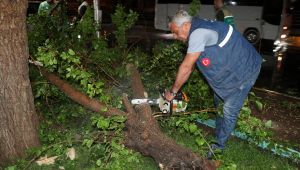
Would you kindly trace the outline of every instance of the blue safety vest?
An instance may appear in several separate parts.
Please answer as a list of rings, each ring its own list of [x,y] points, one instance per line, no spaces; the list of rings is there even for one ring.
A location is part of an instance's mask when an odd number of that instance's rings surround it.
[[[222,22],[199,19],[200,18],[193,18],[190,30],[189,37],[193,31],[199,28],[203,28],[213,30],[218,33],[218,41],[216,45],[209,46],[205,46],[204,50],[199,57],[197,61],[197,65],[199,69],[205,77],[208,82],[214,91],[216,93],[223,99],[224,99],[238,88],[245,82],[253,77],[259,71],[262,62],[262,58],[255,49],[236,29],[229,25]]]

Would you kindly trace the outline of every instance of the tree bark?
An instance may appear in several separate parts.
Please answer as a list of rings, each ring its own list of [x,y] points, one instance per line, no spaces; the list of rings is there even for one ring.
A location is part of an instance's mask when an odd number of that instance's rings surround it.
[[[183,147],[177,144],[171,139],[165,136],[161,131],[157,122],[153,116],[150,106],[146,104],[137,105],[134,109],[124,94],[123,101],[128,113],[119,110],[114,108],[105,106],[105,104],[89,98],[88,96],[76,90],[65,81],[53,74],[43,70],[42,73],[48,81],[55,85],[73,100],[98,113],[102,108],[107,107],[109,111],[101,113],[106,116],[115,115],[123,115],[127,116],[125,136],[125,145],[130,148],[135,150],[147,156],[152,156],[162,169],[215,169],[215,166],[208,160],[200,157],[194,153],[189,149]],[[144,88],[138,71],[131,65],[128,70],[131,72],[131,83],[135,92],[134,97],[144,97]]]
[[[34,106],[34,102],[29,77],[28,59],[29,55],[27,44],[26,17],[27,0],[2,0],[0,4],[0,166],[13,161],[25,154],[27,148],[39,146],[38,121]]]

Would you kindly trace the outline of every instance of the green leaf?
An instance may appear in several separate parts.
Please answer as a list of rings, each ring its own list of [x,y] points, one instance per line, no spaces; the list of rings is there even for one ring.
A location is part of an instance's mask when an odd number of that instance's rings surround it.
[[[250,97],[251,96],[255,96],[254,97],[256,96],[254,92],[249,92]]]
[[[251,109],[248,107],[242,107],[242,109],[241,110],[248,114],[251,114]]]
[[[15,164],[14,166],[10,166],[4,169],[7,170],[17,170],[15,169],[17,168]]]
[[[177,122],[176,120],[176,123],[175,123],[177,127],[182,121],[180,118]]]
[[[102,162],[101,159],[98,159],[96,162],[97,167],[98,166],[101,166]]]
[[[84,145],[88,147],[89,149],[91,147],[94,141],[91,139],[84,139],[83,144]]]
[[[107,129],[109,127],[110,121],[107,119],[101,118],[103,119],[99,119],[97,123],[97,127],[101,129]]]
[[[262,111],[263,109],[263,104],[259,101],[256,100],[255,103],[256,106],[259,111]]]
[[[190,124],[189,126],[189,130],[191,133],[195,133],[197,130],[198,129],[196,125],[194,124]]]
[[[67,58],[67,56],[65,52],[61,52],[63,53],[60,55],[63,60],[66,60]]]
[[[88,81],[87,79],[82,79],[81,81],[80,79],[80,84],[84,86],[87,86],[85,85],[89,82]],[[67,73],[67,75],[68,75],[68,74]]]
[[[266,127],[271,128],[272,126],[272,121],[270,120],[268,120],[265,124]]]
[[[201,146],[205,144],[205,140],[204,139],[200,137],[196,137],[196,139],[195,140],[198,146]]]
[[[121,123],[126,121],[126,118],[123,116],[115,116],[111,119],[116,122]]]
[[[73,55],[75,55],[75,52],[71,49],[69,49],[68,52],[68,54]]]
[[[101,107],[101,112],[107,112],[108,110],[108,108],[107,107],[103,107],[102,109]]]
[[[184,122],[183,127],[186,131],[189,131],[189,125],[186,123],[185,124]]]

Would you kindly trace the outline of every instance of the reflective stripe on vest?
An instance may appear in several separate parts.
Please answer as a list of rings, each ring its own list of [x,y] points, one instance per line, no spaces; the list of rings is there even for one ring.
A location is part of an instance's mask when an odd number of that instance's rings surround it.
[[[229,25],[229,29],[227,33],[227,34],[223,40],[219,45],[219,47],[223,47],[229,40],[232,34],[233,30],[233,29],[231,25]]]

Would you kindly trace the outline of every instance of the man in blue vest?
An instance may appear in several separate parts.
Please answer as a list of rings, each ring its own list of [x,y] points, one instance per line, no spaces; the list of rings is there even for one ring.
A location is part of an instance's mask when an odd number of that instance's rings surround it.
[[[216,120],[216,139],[217,143],[211,145],[212,150],[208,153],[207,157],[212,159],[213,151],[218,150],[224,151],[225,144],[236,124],[239,112],[243,105],[244,101],[257,78],[261,67],[262,59],[253,46],[234,28],[230,25],[217,21],[213,21],[197,18],[193,18],[185,11],[181,10],[176,13],[169,25],[169,26],[174,38],[188,43],[187,53],[179,68],[175,81],[171,89],[164,94],[167,100],[171,101],[182,86],[188,79],[193,70],[195,64],[202,73],[214,92],[214,99],[215,107],[218,107],[219,103],[223,101],[223,116],[218,116]]]

